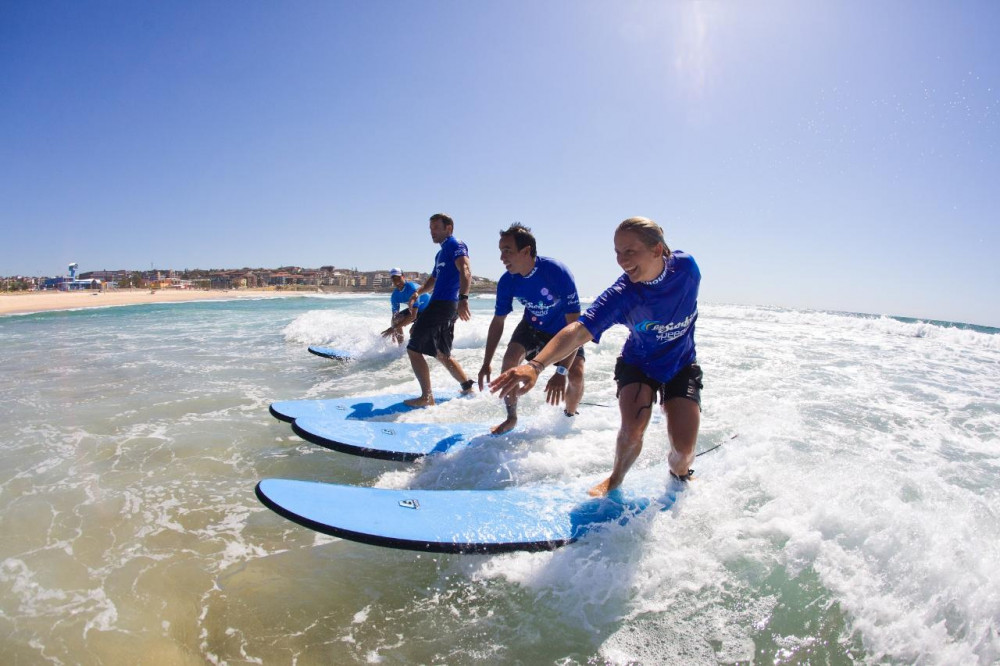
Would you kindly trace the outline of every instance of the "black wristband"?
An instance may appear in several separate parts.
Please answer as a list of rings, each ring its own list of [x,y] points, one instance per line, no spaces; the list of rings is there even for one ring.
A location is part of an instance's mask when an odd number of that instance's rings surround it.
[[[468,300],[469,297],[468,294],[459,294],[458,296],[458,300]]]

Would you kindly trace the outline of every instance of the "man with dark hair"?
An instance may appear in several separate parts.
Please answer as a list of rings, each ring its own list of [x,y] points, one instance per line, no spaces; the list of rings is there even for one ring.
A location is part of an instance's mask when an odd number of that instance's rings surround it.
[[[489,327],[483,363],[478,376],[480,390],[489,381],[492,370],[491,363],[504,329],[506,316],[513,310],[513,299],[517,298],[524,306],[524,313],[509,342],[502,364],[503,372],[518,365],[525,359],[531,360],[557,332],[580,317],[579,298],[572,273],[562,263],[550,258],[537,256],[535,238],[528,227],[515,223],[500,233],[500,259],[508,271],[498,280],[495,315]],[[556,406],[565,399],[565,415],[574,416],[583,394],[585,359],[581,347],[555,364],[555,373],[546,386],[547,402]],[[510,394],[505,399],[507,419],[492,429],[494,435],[510,431],[517,424],[517,394]]]
[[[435,404],[431,387],[430,370],[424,356],[433,356],[439,360],[460,385],[463,395],[473,392],[474,381],[468,379],[463,369],[451,355],[455,321],[459,318],[466,322],[471,318],[468,297],[471,286],[471,270],[467,245],[453,236],[454,221],[448,216],[440,213],[430,216],[429,227],[432,240],[440,245],[430,277],[410,297],[409,306],[413,311],[421,294],[431,293],[430,301],[412,326],[406,351],[421,389],[420,397],[403,401],[411,407],[423,407]]]
[[[401,346],[404,341],[403,328],[413,322],[429,300],[429,296],[425,294],[419,298],[416,307],[412,309],[408,307],[400,311],[402,304],[408,304],[411,296],[418,290],[420,285],[412,281],[405,281],[401,268],[391,268],[390,273],[390,278],[394,287],[390,297],[392,313],[390,327],[381,332],[382,337],[391,337]]]

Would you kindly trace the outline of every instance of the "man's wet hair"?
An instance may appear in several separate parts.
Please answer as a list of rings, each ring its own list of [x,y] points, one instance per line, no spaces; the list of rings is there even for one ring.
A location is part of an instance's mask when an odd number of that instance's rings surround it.
[[[501,239],[506,238],[513,238],[517,249],[519,251],[525,247],[530,247],[530,253],[533,258],[537,256],[536,240],[531,231],[531,229],[518,222],[514,222],[507,229],[500,232]]]
[[[453,219],[449,216],[445,214],[441,213],[437,213],[430,216],[429,221],[432,222],[437,221],[445,226],[454,227],[454,223]]]

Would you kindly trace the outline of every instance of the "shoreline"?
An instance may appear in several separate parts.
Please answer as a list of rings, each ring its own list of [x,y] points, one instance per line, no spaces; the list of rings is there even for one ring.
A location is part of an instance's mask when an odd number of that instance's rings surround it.
[[[205,290],[201,289],[124,289],[104,291],[85,290],[73,291],[25,291],[0,293],[0,316],[32,314],[41,312],[115,306],[135,305],[166,302],[173,303],[212,300],[222,301],[249,298],[297,296],[304,295],[333,295],[360,294],[369,295],[384,294],[387,298],[392,290],[378,291],[360,290],[356,288],[336,288],[304,289],[264,287],[266,288],[218,289]],[[473,288],[472,293],[479,295],[484,293],[492,295],[495,291],[485,288]]]
[[[135,305],[166,302],[171,303],[189,302],[205,300],[232,300],[265,296],[294,295],[301,292],[266,289],[216,290],[157,290],[152,292],[148,289],[97,291],[84,290],[71,292],[57,291],[33,291],[0,294],[0,316],[28,314],[51,311],[84,309],[88,308]]]

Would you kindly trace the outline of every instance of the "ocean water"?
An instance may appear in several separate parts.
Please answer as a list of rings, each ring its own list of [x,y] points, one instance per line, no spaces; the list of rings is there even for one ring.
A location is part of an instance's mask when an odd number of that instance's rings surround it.
[[[611,467],[617,410],[588,404],[572,422],[535,392],[522,400],[520,427],[504,439],[408,464],[359,459],[305,443],[267,413],[270,401],[417,390],[404,354],[376,336],[388,321],[388,298],[320,296],[113,308],[0,318],[0,651],[8,664],[291,664],[367,663],[675,664],[996,664],[1000,654],[1000,330],[846,314],[703,304],[696,334],[705,377],[701,450],[724,444],[697,460],[698,479],[677,508],[605,530],[558,551],[491,556],[432,555],[372,547],[317,534],[283,519],[257,503],[253,486],[265,476],[396,487],[487,488],[599,476]],[[626,332],[618,327],[588,351],[586,402],[614,404],[613,364]],[[472,377],[478,372],[493,300],[473,299],[473,321],[457,324],[456,356]],[[489,395],[420,412],[422,420],[500,422],[503,406]],[[667,449],[662,418],[652,423],[637,468],[662,465]],[[344,364],[309,355],[309,343],[351,349],[358,359]],[[431,374],[436,389],[455,388],[437,363]]]

